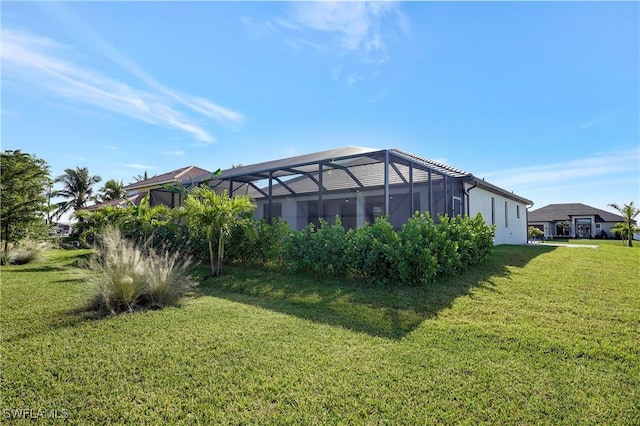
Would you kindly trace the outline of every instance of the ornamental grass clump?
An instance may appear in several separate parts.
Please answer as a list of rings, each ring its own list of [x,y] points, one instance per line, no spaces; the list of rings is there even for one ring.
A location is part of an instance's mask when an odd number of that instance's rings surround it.
[[[6,253],[3,248],[0,257],[0,263],[2,264],[23,265],[38,260],[42,257],[42,253],[51,246],[48,242],[36,241],[28,239],[25,239],[16,244],[9,244]]]
[[[130,312],[143,309],[157,309],[171,305],[177,305],[178,300],[194,289],[197,283],[189,277],[190,259],[182,259],[181,253],[158,252],[145,245],[140,245],[123,238],[119,230],[113,227],[107,227],[103,231],[97,243],[96,253],[89,259],[88,267],[89,271],[88,280],[91,284],[90,308],[111,313]]]

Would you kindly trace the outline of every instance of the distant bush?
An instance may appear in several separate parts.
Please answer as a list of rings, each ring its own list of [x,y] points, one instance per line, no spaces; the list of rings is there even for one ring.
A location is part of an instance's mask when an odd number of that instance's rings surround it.
[[[544,236],[544,232],[540,229],[536,227],[532,226],[528,226],[528,234],[529,238],[534,240],[535,241],[539,236],[543,237]]]
[[[112,314],[148,308],[155,309],[170,305],[176,305],[181,297],[192,291],[197,284],[189,276],[190,259],[184,259],[179,252],[170,253],[166,251],[159,252],[147,246],[142,246],[124,238],[117,228],[109,226],[103,229],[96,242],[96,252],[89,260],[88,265],[89,273],[87,279],[91,284],[90,297],[90,308],[108,312]]]
[[[14,244],[9,245],[9,249],[5,252],[2,245],[0,256],[0,264],[5,265],[7,264],[20,265],[26,264],[32,262],[41,258],[42,252],[51,246],[48,242],[36,241],[30,239],[26,239]]]
[[[593,238],[600,239],[605,239],[609,238],[609,237],[606,231],[602,230]]]

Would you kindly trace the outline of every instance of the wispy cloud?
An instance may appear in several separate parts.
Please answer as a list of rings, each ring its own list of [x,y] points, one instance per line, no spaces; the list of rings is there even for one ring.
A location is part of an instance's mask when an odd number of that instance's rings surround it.
[[[154,170],[158,168],[154,166],[153,166],[135,163],[123,163],[121,165],[130,169],[141,170]]]
[[[397,2],[372,2],[352,1],[348,2],[317,1],[313,2],[293,2],[287,4],[287,13],[264,25],[247,18],[242,20],[254,37],[270,34],[278,34],[291,46],[296,49],[311,48],[323,55],[330,55],[342,60],[349,58],[362,65],[379,66],[388,61],[390,56],[390,39],[399,35],[405,38],[411,37],[411,26],[408,19],[401,11]],[[332,69],[331,74],[335,80],[345,81],[350,85],[363,79],[362,73],[338,66]]]
[[[579,126],[580,129],[587,129],[603,122],[606,119],[603,117],[598,117],[594,119],[584,123]]]
[[[179,150],[175,150],[173,151],[162,151],[161,154],[167,156],[175,156],[180,157],[185,155],[185,151]]]
[[[32,87],[39,87],[68,100],[106,110],[151,124],[177,129],[188,133],[201,142],[210,143],[215,140],[211,133],[189,114],[195,112],[223,124],[235,127],[243,123],[244,117],[239,113],[215,104],[205,99],[178,93],[160,84],[142,69],[105,43],[97,43],[99,50],[111,60],[142,81],[149,88],[135,88],[126,83],[103,74],[99,71],[78,65],[71,48],[54,40],[25,32],[20,32],[4,28],[2,32],[2,47],[1,54],[3,70],[3,76],[9,76],[15,81],[20,81]]]
[[[158,92],[167,96],[192,110],[200,113],[225,125],[235,127],[243,123],[244,119],[243,115],[239,113],[215,104],[205,99],[200,98],[179,93],[161,84],[150,75],[131,60],[124,56],[110,45],[101,40],[94,38],[94,42],[109,59],[137,77],[148,86]]]
[[[406,35],[410,30],[408,21],[404,15],[400,12],[396,3],[386,2],[340,2],[320,1],[317,2],[292,3],[288,15],[278,21],[283,27],[293,30],[311,30],[330,35],[333,43],[339,47],[341,52],[357,54],[366,57],[376,52],[384,52],[386,57],[386,45],[384,41],[384,25],[389,23],[397,25]]]
[[[529,188],[540,187],[553,188],[557,185],[568,185],[583,179],[598,179],[606,177],[619,177],[629,173],[635,173],[636,179],[640,170],[640,147],[627,150],[598,154],[592,157],[577,159],[551,164],[509,169],[478,174],[478,175],[499,186],[513,190],[520,188]]]
[[[119,150],[119,147],[111,145],[107,146],[101,146],[102,148],[107,150],[114,151]]]

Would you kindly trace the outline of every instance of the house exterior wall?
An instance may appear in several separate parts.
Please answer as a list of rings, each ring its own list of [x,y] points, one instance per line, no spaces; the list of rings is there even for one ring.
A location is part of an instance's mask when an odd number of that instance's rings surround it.
[[[153,184],[148,186],[140,187],[126,191],[126,196],[132,196],[142,192],[147,192],[153,189],[161,188],[163,184]]]
[[[473,188],[469,185],[465,184],[465,188],[469,195],[469,215],[473,217],[480,213],[489,226],[495,223],[496,227],[494,241],[495,245],[502,244],[527,244],[527,222],[526,205],[515,201],[496,193],[477,187]]]

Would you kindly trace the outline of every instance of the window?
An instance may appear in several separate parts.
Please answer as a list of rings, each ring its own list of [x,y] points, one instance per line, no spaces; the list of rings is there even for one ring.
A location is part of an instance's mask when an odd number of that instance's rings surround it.
[[[271,218],[281,218],[282,216],[282,204],[280,203],[272,203],[271,216]],[[266,203],[263,206],[263,218],[268,220],[269,216],[269,205],[270,204]]]
[[[505,227],[508,227],[508,203],[506,200],[504,204],[505,222]]]
[[[520,219],[520,206],[518,205],[516,205],[516,218],[519,219]]]
[[[494,225],[495,225],[495,199],[493,196],[491,199],[491,224]]]
[[[462,215],[462,198],[454,195],[453,200],[453,206],[452,215],[454,216],[458,215]]]

